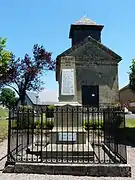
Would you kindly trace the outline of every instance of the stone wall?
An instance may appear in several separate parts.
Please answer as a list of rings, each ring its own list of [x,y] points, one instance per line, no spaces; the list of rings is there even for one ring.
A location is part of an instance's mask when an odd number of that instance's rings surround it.
[[[79,103],[83,102],[82,101],[82,85],[99,85],[99,102],[100,104],[105,103],[115,103],[113,102],[118,101],[119,96],[118,91],[118,81],[117,70],[117,66],[112,66],[108,65],[104,66],[100,65],[91,65],[91,67],[81,68],[79,67],[78,69],[76,66],[77,80],[77,95]]]
[[[76,78],[75,87],[75,91],[76,93],[74,97],[67,97],[67,99],[66,100],[72,101],[76,101],[77,100],[80,104],[82,101],[82,85],[99,85],[99,102],[100,104],[109,103],[114,103],[119,101],[119,97],[118,76],[118,60],[116,59],[110,54],[104,50],[99,47],[98,46],[98,45],[89,40],[89,41],[84,44],[84,45],[79,47],[75,50],[72,51],[67,55],[75,58],[75,65],[72,64],[71,68],[72,67],[74,66],[75,70],[75,80]],[[61,69],[63,68],[67,68],[65,62],[61,60]],[[59,87],[61,87],[61,81],[59,77]],[[62,98],[60,95],[60,99],[62,100]]]
[[[113,57],[103,50],[96,45],[90,41],[85,44],[85,45],[80,47],[75,51],[71,52],[70,55],[75,56],[76,67],[77,87],[77,95],[79,103],[81,103],[82,99],[81,89],[82,85],[99,85],[99,102],[100,104],[105,103],[114,103],[118,101],[119,101],[119,96],[118,77],[118,64],[117,60],[113,58]]]

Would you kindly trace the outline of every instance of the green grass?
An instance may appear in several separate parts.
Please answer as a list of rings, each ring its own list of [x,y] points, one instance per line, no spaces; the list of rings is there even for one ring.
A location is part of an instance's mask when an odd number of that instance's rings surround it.
[[[7,138],[8,134],[8,120],[0,120],[0,142]]]
[[[8,134],[8,120],[6,120],[4,119],[8,117],[8,111],[9,110],[0,108],[0,142],[7,138]]]
[[[125,124],[126,122],[126,127],[124,129],[120,129],[120,132],[121,136],[125,143],[131,145],[129,144],[135,145],[135,119],[126,119]]]
[[[131,128],[135,128],[135,119],[127,119],[126,122],[126,127]]]
[[[9,117],[8,116],[8,111],[9,110],[0,108],[0,119],[5,118]]]

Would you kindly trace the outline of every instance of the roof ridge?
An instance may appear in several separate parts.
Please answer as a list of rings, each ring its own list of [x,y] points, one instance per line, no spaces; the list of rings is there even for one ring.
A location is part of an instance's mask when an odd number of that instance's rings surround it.
[[[122,59],[121,56],[120,56],[112,50],[105,45],[101,43],[101,42],[96,40],[90,36],[87,37],[91,38],[97,45],[98,43],[103,50],[105,49],[111,51],[114,55],[119,57],[119,59]],[[113,57],[111,53],[110,55]]]
[[[69,50],[69,54],[71,49],[73,50],[71,51],[73,51],[79,47],[84,44],[88,41],[88,37],[86,38],[78,44],[74,45],[63,52],[56,57],[58,57],[66,53],[68,53]]]
[[[111,54],[108,52],[110,56],[117,58],[115,59],[120,59],[121,60],[122,59],[119,55],[109,48],[103,44],[101,42],[97,41],[89,35],[88,37],[87,37],[82,41],[80,43],[73,46],[65,51],[56,57],[59,57],[63,55],[65,55],[65,52],[67,54],[73,52],[73,51],[81,46],[87,42],[91,39],[95,44],[100,45],[100,49],[101,48],[105,51],[106,50],[111,52]]]

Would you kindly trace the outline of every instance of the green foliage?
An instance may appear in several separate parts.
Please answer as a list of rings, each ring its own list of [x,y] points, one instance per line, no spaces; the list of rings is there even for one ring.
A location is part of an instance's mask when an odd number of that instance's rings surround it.
[[[33,128],[34,128],[34,111],[33,111],[31,106],[19,106],[19,108],[16,114],[15,115],[15,120],[12,120],[12,128],[24,129]]]
[[[54,126],[54,122],[49,120],[50,121],[46,121],[45,126],[46,129],[52,130]]]
[[[119,114],[116,114],[115,118],[114,116],[114,124],[116,128],[120,128],[122,124],[123,121],[124,123],[124,117]]]
[[[83,124],[83,126],[85,129],[86,130],[90,130],[91,129],[95,130],[101,128],[103,128],[103,121],[101,120],[97,121],[99,120],[94,121],[96,120],[88,120],[90,121],[86,120],[85,120]]]
[[[53,105],[49,105],[48,108],[50,110],[54,110],[55,106]]]
[[[119,113],[115,113],[111,114],[111,115],[108,119],[104,120],[106,121],[105,124],[106,122],[106,127],[111,128],[109,129],[115,128],[119,128],[123,127],[122,124],[123,122],[124,124],[124,116],[123,116]]]
[[[104,120],[85,120],[83,124],[83,126],[85,129],[86,130],[94,129],[93,130],[99,129],[104,130]],[[107,122],[106,120],[106,127],[111,128],[119,128],[123,127],[122,124],[124,121],[123,117],[124,119],[124,117],[119,114],[114,114],[114,116],[110,118],[112,118],[113,119],[109,119]]]
[[[26,105],[27,106],[20,105],[19,108],[21,111],[28,112],[28,110],[32,110],[32,106]]]
[[[41,128],[41,121],[40,120],[36,120],[34,123],[34,128]],[[43,125],[44,127],[44,122]]]
[[[44,129],[52,130],[54,126],[54,122],[52,120],[48,120],[44,121],[41,123],[41,120],[36,120],[34,124],[34,127],[37,128],[41,128],[42,127]]]
[[[15,129],[23,129],[34,128],[33,115],[34,114],[30,113],[28,115],[27,111],[26,113],[24,112],[22,113],[16,114],[17,116],[18,117],[14,120],[12,120],[12,128]]]
[[[130,68],[129,77],[129,86],[131,89],[131,90],[135,91],[135,59],[133,59],[130,67],[128,68]]]
[[[55,106],[53,105],[51,105],[47,107],[46,113],[46,117],[50,118],[54,117],[54,112]]]
[[[3,75],[5,73],[6,73],[8,66],[9,61],[11,58],[11,53],[9,51],[5,50],[6,46],[7,39],[5,37],[4,39],[0,37],[0,78],[2,74]]]
[[[8,88],[3,88],[0,95],[0,102],[8,108],[10,108],[14,107],[17,100],[15,93],[15,92]]]

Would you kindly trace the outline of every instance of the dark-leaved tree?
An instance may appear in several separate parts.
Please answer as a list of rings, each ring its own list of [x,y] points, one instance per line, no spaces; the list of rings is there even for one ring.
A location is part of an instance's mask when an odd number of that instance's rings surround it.
[[[134,60],[133,58],[132,63],[130,67],[129,78],[129,86],[131,90],[135,92],[135,59]]]
[[[31,91],[29,90],[37,91],[42,89],[43,82],[41,79],[41,77],[46,70],[55,70],[55,60],[52,60],[51,55],[53,55],[49,52],[47,52],[43,46],[38,46],[40,45],[36,44],[33,47],[33,56],[32,58],[27,54],[26,53],[23,59],[19,58],[17,60],[13,54],[12,55],[11,60],[8,65],[8,71],[2,74],[1,79],[2,84],[5,85],[12,87],[18,94],[19,96],[19,100],[21,100],[21,104],[24,105],[25,99],[26,91]]]

